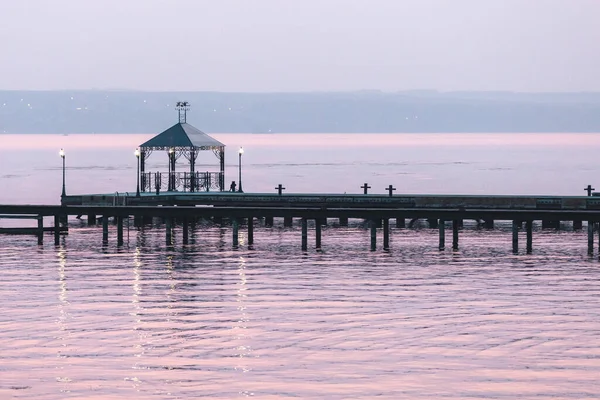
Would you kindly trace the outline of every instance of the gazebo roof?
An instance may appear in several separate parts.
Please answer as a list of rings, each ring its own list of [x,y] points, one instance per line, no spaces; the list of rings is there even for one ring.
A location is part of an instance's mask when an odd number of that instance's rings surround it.
[[[164,149],[171,148],[191,148],[208,149],[218,147],[223,147],[225,145],[189,124],[183,122],[176,124],[142,144],[140,148]]]

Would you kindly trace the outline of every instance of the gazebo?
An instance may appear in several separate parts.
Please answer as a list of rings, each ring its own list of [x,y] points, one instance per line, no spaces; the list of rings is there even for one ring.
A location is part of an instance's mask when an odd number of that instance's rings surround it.
[[[161,190],[174,191],[187,191],[192,192],[216,190],[224,191],[225,145],[189,124],[186,120],[189,102],[177,102],[176,107],[179,113],[179,122],[139,146],[140,168],[140,188],[142,192],[154,192],[158,194]],[[166,151],[168,158],[168,172],[146,172],[145,166],[147,158],[155,151]],[[202,171],[196,171],[196,160],[200,151],[211,151],[219,160],[220,172]],[[189,162],[189,172],[176,172],[176,162],[183,155]]]

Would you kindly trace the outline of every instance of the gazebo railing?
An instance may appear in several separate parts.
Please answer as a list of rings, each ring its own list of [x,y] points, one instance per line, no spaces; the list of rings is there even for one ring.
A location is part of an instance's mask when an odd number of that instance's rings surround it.
[[[142,192],[178,191],[187,192],[197,192],[214,190],[219,191],[221,188],[221,184],[223,177],[221,172],[197,172],[193,173],[187,172],[147,172],[140,175],[140,188]]]

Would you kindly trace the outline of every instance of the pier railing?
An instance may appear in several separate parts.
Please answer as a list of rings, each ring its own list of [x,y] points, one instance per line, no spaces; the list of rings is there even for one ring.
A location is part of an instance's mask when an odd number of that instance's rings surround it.
[[[221,182],[224,178],[222,173],[218,172],[197,172],[193,173],[187,172],[173,172],[169,173],[155,172],[147,172],[140,175],[140,191],[145,192],[176,191],[187,192],[197,192],[214,190],[219,191],[222,186]]]

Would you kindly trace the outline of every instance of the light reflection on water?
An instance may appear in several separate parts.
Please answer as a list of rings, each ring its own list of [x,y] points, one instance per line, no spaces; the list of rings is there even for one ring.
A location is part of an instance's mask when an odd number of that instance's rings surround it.
[[[391,253],[369,252],[369,232],[356,225],[346,228],[324,228],[323,252],[300,252],[300,228],[257,228],[254,249],[233,249],[230,229],[198,225],[191,245],[181,246],[179,231],[173,250],[166,250],[163,228],[134,229],[125,248],[118,249],[111,231],[111,244],[102,249],[100,229],[73,227],[61,246],[36,246],[35,241],[4,236],[0,262],[4,277],[0,286],[3,309],[0,319],[0,395],[4,398],[60,399],[65,398],[240,398],[408,398],[598,398],[600,369],[600,288],[597,256],[586,257],[586,233],[535,230],[533,255],[511,254],[510,226],[486,232],[467,226],[461,233],[461,251],[437,251],[437,230],[393,230]]]

